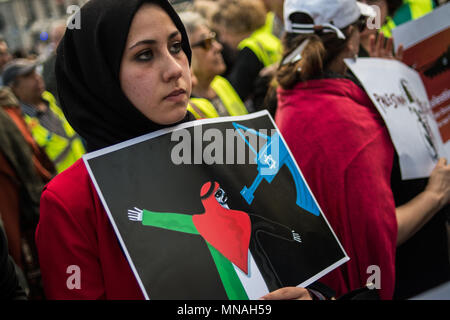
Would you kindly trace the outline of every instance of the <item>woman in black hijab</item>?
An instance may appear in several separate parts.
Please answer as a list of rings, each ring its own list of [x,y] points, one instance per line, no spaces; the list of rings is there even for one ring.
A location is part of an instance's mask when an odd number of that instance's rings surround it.
[[[191,51],[185,30],[177,14],[166,0],[91,0],[80,10],[81,29],[68,29],[57,50],[56,72],[60,102],[66,117],[72,126],[85,140],[90,151],[109,146],[178,123],[194,119],[186,110],[191,90],[190,65]],[[142,299],[143,295],[116,237],[113,229],[83,162],[79,161],[53,179],[45,188],[41,197],[40,218],[36,238],[45,293],[49,299]],[[311,298],[307,290],[302,288],[284,288],[265,297],[271,299]]]
[[[185,30],[177,14],[166,0],[91,0],[79,11],[80,29],[67,29],[58,49],[55,69],[57,78],[59,96],[63,111],[71,125],[85,140],[90,151],[105,147],[178,123],[194,119],[186,110],[191,90],[190,72],[189,68],[191,52]],[[143,299],[142,293],[120,246],[83,162],[79,160],[72,166],[53,179],[45,188],[41,198],[40,219],[36,237],[43,282],[47,299]]]
[[[109,0],[92,0],[80,9],[80,29],[67,29],[64,37],[57,51],[56,72],[60,101],[66,117],[72,126],[86,141],[90,151],[104,147],[160,129],[164,126],[149,119],[133,106],[129,99],[123,91],[119,79],[122,57],[127,51],[125,47],[131,23],[134,16],[143,3],[152,3],[158,5],[169,15],[181,37],[180,45],[190,64],[191,56],[191,51],[184,27],[175,11],[166,0],[129,0],[125,1]],[[179,121],[194,120],[188,113],[185,118]]]

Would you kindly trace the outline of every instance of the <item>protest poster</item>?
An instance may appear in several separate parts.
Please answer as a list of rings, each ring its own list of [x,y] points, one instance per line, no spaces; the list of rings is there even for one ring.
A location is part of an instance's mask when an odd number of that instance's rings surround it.
[[[307,286],[349,259],[311,193],[297,165],[268,112],[262,111],[247,116],[207,119],[186,123],[169,129],[165,129],[85,155],[84,161],[126,257],[146,299],[257,299],[271,291],[284,286]]]
[[[397,49],[402,44],[404,48],[403,62],[414,69],[419,72],[425,87],[431,107],[433,113],[438,125],[440,133],[447,155],[450,155],[450,43],[450,3],[439,7],[430,13],[418,19],[410,21],[397,27],[393,31],[394,44]]]
[[[403,63],[396,60],[375,58],[359,58],[355,60],[351,59],[345,59],[346,64],[361,83],[385,122],[399,157],[401,174],[403,180],[422,178],[429,176],[438,159],[446,154],[437,124],[432,113],[427,94],[419,74],[414,70],[410,68]]]

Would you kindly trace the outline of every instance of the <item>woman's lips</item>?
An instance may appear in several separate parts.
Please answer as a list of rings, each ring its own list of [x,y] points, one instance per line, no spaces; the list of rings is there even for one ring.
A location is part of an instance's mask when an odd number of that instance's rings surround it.
[[[173,101],[175,102],[182,101],[185,99],[186,95],[186,90],[182,89],[177,89],[173,91],[163,99]]]

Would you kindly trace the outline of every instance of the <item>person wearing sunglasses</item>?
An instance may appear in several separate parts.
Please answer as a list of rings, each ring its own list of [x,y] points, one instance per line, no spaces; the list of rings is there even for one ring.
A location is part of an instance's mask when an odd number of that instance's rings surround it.
[[[192,71],[197,79],[195,86],[193,86],[192,95],[188,109],[197,118],[210,118],[222,116],[234,116],[247,114],[248,112],[244,104],[232,86],[224,77],[220,76],[225,71],[226,67],[221,52],[223,48],[221,44],[216,40],[216,34],[209,28],[205,19],[198,13],[191,11],[187,11],[179,14],[186,28],[191,43],[192,53]]]

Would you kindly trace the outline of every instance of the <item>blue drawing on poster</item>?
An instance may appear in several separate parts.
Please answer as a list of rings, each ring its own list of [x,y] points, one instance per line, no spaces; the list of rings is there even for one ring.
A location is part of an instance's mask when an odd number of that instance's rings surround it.
[[[245,186],[241,191],[241,194],[248,204],[252,204],[254,197],[254,193],[264,178],[270,184],[284,164],[290,171],[295,183],[297,196],[296,200],[296,204],[300,207],[316,216],[320,216],[320,211],[315,202],[296,166],[278,132],[274,133],[272,136],[268,136],[253,129],[251,129],[237,123],[233,122],[233,125],[241,137],[249,147],[251,151],[255,154],[255,161],[258,167],[258,174],[250,187]],[[258,153],[245,137],[243,131],[263,138],[268,140]]]

